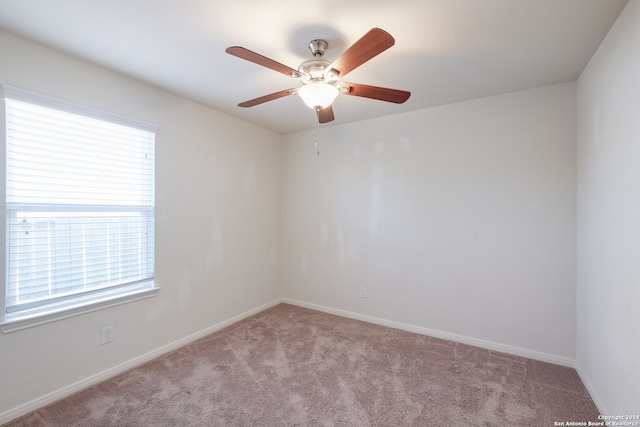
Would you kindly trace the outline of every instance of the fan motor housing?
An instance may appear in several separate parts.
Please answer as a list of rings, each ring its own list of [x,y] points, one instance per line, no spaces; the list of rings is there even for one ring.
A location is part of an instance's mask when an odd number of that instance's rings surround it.
[[[320,80],[324,79],[324,71],[331,63],[330,61],[318,59],[314,59],[302,62],[298,68],[299,72],[307,76],[312,80]]]

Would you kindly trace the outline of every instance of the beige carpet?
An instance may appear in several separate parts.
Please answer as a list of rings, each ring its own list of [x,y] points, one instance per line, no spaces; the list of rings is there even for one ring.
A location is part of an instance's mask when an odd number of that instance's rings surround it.
[[[553,426],[555,421],[597,421],[597,410],[576,373],[572,369],[370,324],[282,304],[72,396],[14,421],[9,426],[379,426]]]

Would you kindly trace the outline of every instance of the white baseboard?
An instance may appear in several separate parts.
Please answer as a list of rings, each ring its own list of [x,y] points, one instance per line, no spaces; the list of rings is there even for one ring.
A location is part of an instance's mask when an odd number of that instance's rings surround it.
[[[125,371],[140,365],[157,357],[183,346],[212,333],[222,329],[283,302],[280,298],[231,318],[195,333],[135,358],[77,382],[64,387],[33,400],[10,410],[0,413],[0,425],[15,419],[86,388],[106,380]]]
[[[417,326],[356,313],[291,299],[283,297],[282,302],[331,314],[375,324],[425,335],[470,345],[486,349],[510,354],[523,357],[573,368],[575,364],[574,359],[523,348],[508,345],[464,336]]]
[[[581,380],[588,392],[590,396],[597,408],[600,414],[612,414],[612,412],[607,411],[607,410],[601,399],[597,393],[595,389],[590,382],[584,371],[576,360],[575,368]]]

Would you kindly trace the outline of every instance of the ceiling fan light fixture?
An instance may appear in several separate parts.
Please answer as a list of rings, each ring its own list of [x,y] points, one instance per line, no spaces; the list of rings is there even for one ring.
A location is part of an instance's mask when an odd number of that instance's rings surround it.
[[[321,108],[322,109],[330,106],[340,92],[336,86],[323,82],[312,82],[301,87],[298,92],[304,103],[309,107],[313,109]]]
[[[349,73],[394,45],[395,41],[390,34],[379,28],[373,28],[354,43],[335,60],[331,62],[322,58],[328,47],[326,40],[318,39],[311,41],[309,47],[314,59],[302,62],[296,70],[264,56],[240,46],[231,46],[224,51],[239,58],[270,69],[295,79],[302,85],[297,88],[283,90],[240,103],[238,107],[250,107],[298,93],[307,106],[317,111],[318,123],[326,123],[334,120],[333,110],[331,106],[336,97],[341,94],[400,104],[406,101],[410,96],[410,92],[383,87],[372,86],[354,83],[338,83],[339,79],[343,78]]]

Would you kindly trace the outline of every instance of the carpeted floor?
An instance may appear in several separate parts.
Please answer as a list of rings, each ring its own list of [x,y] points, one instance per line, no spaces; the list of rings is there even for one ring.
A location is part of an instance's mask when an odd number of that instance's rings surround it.
[[[598,412],[576,372],[572,369],[335,316],[285,304],[281,304],[113,378],[12,422],[8,426],[355,426],[553,426],[555,421],[597,421]]]

